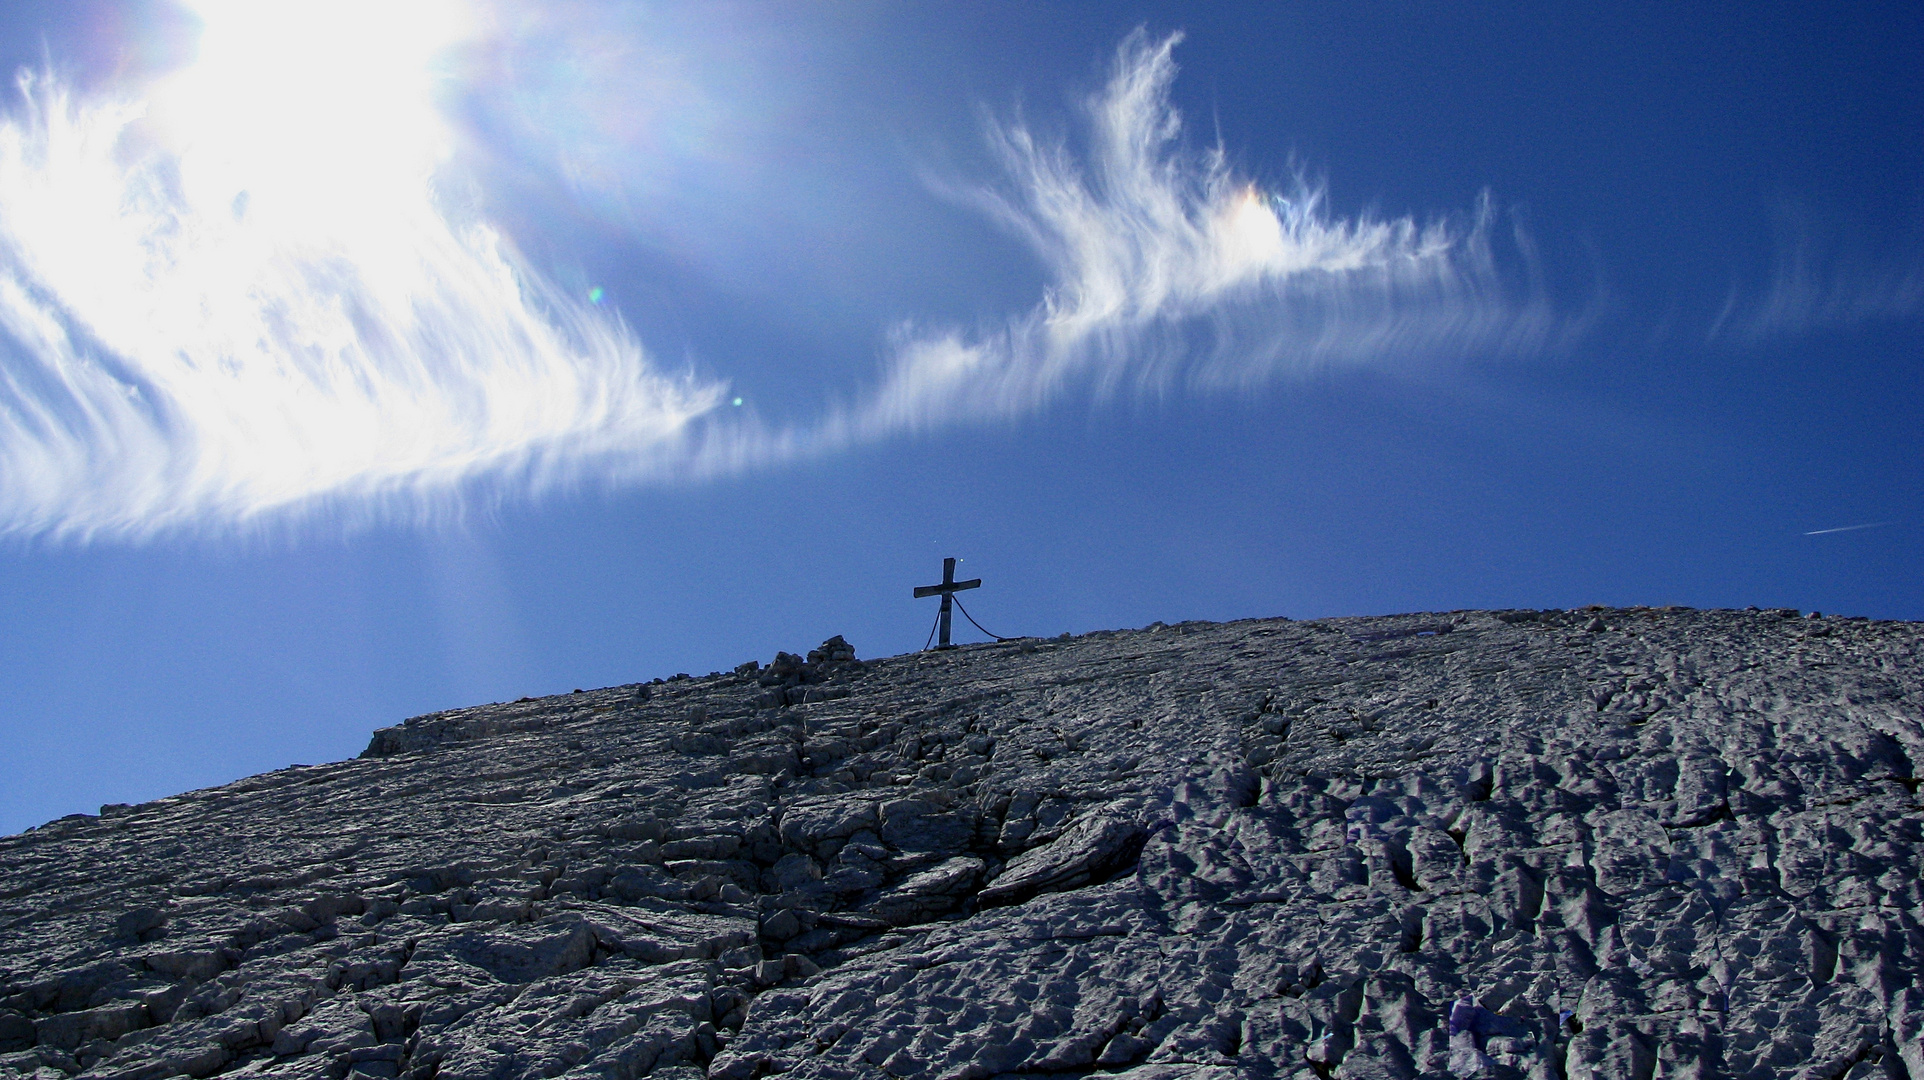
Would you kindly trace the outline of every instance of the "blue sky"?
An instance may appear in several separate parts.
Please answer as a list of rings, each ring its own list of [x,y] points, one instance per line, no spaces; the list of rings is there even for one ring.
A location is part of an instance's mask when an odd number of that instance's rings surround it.
[[[726,668],[843,634],[867,657],[919,648],[935,611],[909,595],[953,555],[986,584],[964,602],[999,634],[1054,634],[1168,621],[1602,603],[1785,606],[1887,618],[1924,618],[1924,139],[1924,18],[1913,5],[1190,5],[555,3],[161,3],[19,0],[0,9],[0,60],[21,74],[0,114],[0,831],[360,750],[372,728],[435,709]]]

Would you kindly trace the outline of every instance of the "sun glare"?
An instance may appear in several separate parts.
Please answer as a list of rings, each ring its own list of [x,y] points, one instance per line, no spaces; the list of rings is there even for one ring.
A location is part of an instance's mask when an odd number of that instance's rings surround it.
[[[1221,265],[1218,272],[1228,281],[1270,265],[1286,247],[1282,224],[1264,193],[1253,184],[1247,184],[1223,206],[1215,245]]]
[[[198,207],[232,206],[236,217],[267,214],[282,219],[275,224],[313,229],[366,228],[395,213],[417,208],[395,206],[396,192],[428,190],[423,181],[449,153],[450,135],[435,105],[435,60],[472,30],[470,15],[457,0],[336,0],[326,3],[264,2],[260,0],[191,0],[204,26],[196,61],[156,86],[148,99],[162,139],[180,156],[184,195]]]
[[[439,109],[441,58],[482,28],[459,0],[189,0],[204,23],[195,61],[150,85],[83,99],[53,76],[23,75],[21,112],[0,117],[0,347],[16,342],[27,376],[0,375],[0,414],[33,418],[0,430],[0,531],[149,532],[175,522],[241,520],[266,511],[341,495],[438,497],[475,476],[512,473],[536,485],[566,482],[591,462],[608,473],[646,471],[691,419],[722,403],[717,388],[661,375],[619,319],[555,288],[487,221],[450,198],[454,133]]]

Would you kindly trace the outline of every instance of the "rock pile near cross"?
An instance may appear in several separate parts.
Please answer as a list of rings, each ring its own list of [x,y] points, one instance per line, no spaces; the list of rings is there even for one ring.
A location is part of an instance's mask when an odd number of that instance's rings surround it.
[[[439,713],[377,732],[363,759],[278,772],[0,838],[0,1079],[477,1080],[915,1076],[1332,1077],[1924,1077],[1918,756],[1924,753],[1924,627],[1765,612],[1621,609],[1194,624],[997,644],[863,662],[840,640],[775,666]]]

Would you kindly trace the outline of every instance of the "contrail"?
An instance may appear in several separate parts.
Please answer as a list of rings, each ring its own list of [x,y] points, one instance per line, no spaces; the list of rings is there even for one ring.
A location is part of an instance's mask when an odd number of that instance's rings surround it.
[[[1847,532],[1886,526],[1891,523],[1881,522],[1815,530],[1806,532],[1805,536],[1813,536]]]

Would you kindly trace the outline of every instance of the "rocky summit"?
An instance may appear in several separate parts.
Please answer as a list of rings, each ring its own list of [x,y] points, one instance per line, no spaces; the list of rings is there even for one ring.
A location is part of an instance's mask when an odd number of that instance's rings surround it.
[[[212,789],[61,820],[0,841],[0,1079],[223,1077],[349,1080],[924,1077],[1775,1077],[1924,1079],[1919,797],[1914,764],[1924,752],[1924,626],[1751,610],[1591,609],[1173,625],[860,661],[840,638],[772,665],[439,713],[379,731],[360,760],[282,770]]]

